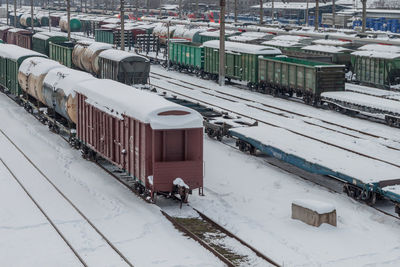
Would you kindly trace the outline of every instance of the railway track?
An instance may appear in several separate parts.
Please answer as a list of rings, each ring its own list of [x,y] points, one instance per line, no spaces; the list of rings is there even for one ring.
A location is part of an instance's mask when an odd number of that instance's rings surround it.
[[[331,143],[327,141],[308,135],[292,129],[269,122],[265,120],[261,120],[238,111],[231,110],[219,105],[205,101],[197,99],[187,94],[177,92],[173,90],[157,85],[152,84],[152,86],[166,92],[170,92],[174,95],[178,95],[185,98],[192,100],[192,101],[206,105],[207,107],[216,108],[220,110],[241,116],[241,117],[257,121],[266,125],[283,129],[295,134],[330,146],[349,152],[377,161],[400,168],[400,164],[395,163],[369,155],[354,150],[349,148],[344,147],[340,145]]]
[[[234,101],[233,98],[238,102],[243,101],[246,106],[253,108],[276,115],[284,117],[289,117],[285,114],[288,114],[302,118],[304,122],[310,125],[334,132],[339,133],[355,138],[360,139],[364,139],[361,136],[349,133],[343,130],[351,131],[359,134],[363,136],[367,136],[376,140],[386,147],[393,150],[400,151],[400,148],[392,146],[386,144],[382,144],[380,140],[396,142],[400,145],[400,141],[394,140],[380,135],[374,134],[347,126],[328,121],[315,116],[311,116],[307,114],[304,114],[274,105],[264,103],[260,101],[256,101],[251,99],[238,96],[225,92],[219,91],[221,90],[212,89],[186,81],[173,78],[173,82],[171,77],[156,73],[152,73],[153,77],[151,78],[156,78],[154,75],[167,79],[168,83],[185,88],[191,90],[196,90],[191,87],[201,88],[203,93],[217,97],[226,100],[230,101]],[[320,124],[305,120],[303,119],[308,119],[320,122],[327,125],[344,129],[344,130],[331,128]],[[174,82],[174,81],[178,81],[185,84],[189,85],[191,86],[186,86],[182,84]],[[266,108],[253,105],[254,104],[259,105]],[[218,95],[214,94],[217,93]]]
[[[169,215],[167,212],[161,209],[161,213],[180,231],[201,244],[205,248],[217,257],[228,266],[250,266],[258,264],[272,266],[281,266],[270,258],[263,254],[240,238],[199,211],[195,210],[195,212],[200,215],[196,218],[180,218]],[[143,194],[136,185],[134,178],[115,166],[100,158],[96,158],[93,162],[136,195],[140,197],[145,201],[150,203],[150,199]],[[96,227],[89,220],[49,179],[7,135],[0,129],[0,134],[3,134],[10,142],[58,192],[85,218],[92,227]],[[227,246],[224,242],[227,238],[234,241],[238,247],[242,248],[238,250]],[[69,143],[69,139],[65,135],[58,133],[63,140]],[[37,115],[33,112],[29,112],[33,117],[43,123]],[[96,228],[94,229],[107,241],[106,237]],[[242,254],[241,251],[247,251],[248,254]],[[109,245],[114,246],[108,240]],[[127,260],[128,266],[132,266]],[[122,257],[122,253],[117,253]],[[174,200],[180,200],[175,197]],[[16,99],[10,98],[14,101]]]
[[[26,161],[30,165],[34,168],[47,183],[62,197],[83,220],[85,222],[94,230],[109,247],[112,251],[116,253],[127,266],[134,266],[116,246],[105,236],[85,214],[55,185],[52,181],[21,149],[4,131],[0,129],[0,134],[5,137],[5,138]],[[84,255],[80,255],[78,251],[73,247],[71,243],[66,236],[62,232],[57,225],[33,197],[32,195],[17,177],[8,165],[0,157],[0,160],[21,187],[38,208],[45,217],[60,236],[65,242],[82,264],[84,266],[88,266],[88,263],[84,259]]]
[[[161,208],[161,213],[179,230],[189,237],[196,241],[206,249],[217,257],[228,266],[262,266],[266,265],[273,266],[281,266],[269,257],[265,255],[237,236],[201,212],[189,206],[199,216],[183,217],[177,217],[170,214],[165,210]],[[140,197],[147,202],[151,200],[138,190],[139,188],[135,187],[136,182],[134,178],[117,167],[100,158],[94,161],[97,165],[132,192]],[[241,247],[239,250],[226,245],[226,239],[229,239],[230,243],[233,241],[236,245]],[[180,201],[178,198],[172,197],[172,200]],[[246,250],[245,254],[241,253]]]

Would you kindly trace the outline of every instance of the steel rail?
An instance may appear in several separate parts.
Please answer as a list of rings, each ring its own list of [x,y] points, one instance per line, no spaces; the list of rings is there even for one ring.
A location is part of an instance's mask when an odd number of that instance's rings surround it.
[[[40,211],[46,219],[55,230],[57,233],[63,240],[82,264],[83,266],[87,267],[88,265],[73,247],[66,237],[62,234],[60,230],[53,221],[39,204],[33,197],[22,183],[16,176],[2,158],[0,158],[0,161],[23,190],[26,194]]]
[[[83,219],[94,229],[111,248],[130,266],[133,267],[133,265],[122,253],[119,249],[115,247],[109,239],[102,233],[80,209],[50,180],[47,175],[43,173],[37,165],[18,147],[4,131],[0,129],[0,133],[15,147],[28,162],[37,170],[54,189],[66,200]]]

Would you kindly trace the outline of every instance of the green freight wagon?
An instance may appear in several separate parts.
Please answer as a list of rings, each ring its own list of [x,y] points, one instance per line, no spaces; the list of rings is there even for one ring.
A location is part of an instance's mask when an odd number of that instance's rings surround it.
[[[75,67],[72,61],[72,54],[75,44],[71,42],[65,42],[61,43],[50,43],[49,48],[49,58],[58,62],[67,67],[71,68]]]
[[[258,86],[258,56],[272,56],[281,55],[281,51],[276,48],[266,46],[229,42],[225,42],[225,75],[228,80],[233,79],[248,82],[249,87],[253,88]],[[212,79],[217,80],[219,72],[219,40],[209,41],[203,44],[204,48],[204,72]]]
[[[332,91],[345,91],[345,66],[311,61],[294,58],[280,57],[259,57],[259,82],[261,91],[267,93],[272,93],[273,95],[282,94],[287,94],[291,96],[295,93],[297,96],[302,97],[307,104],[317,104],[321,93]]]
[[[114,44],[114,33],[112,29],[96,29],[95,32],[95,41],[97,42],[101,42],[110,44]]]
[[[201,44],[202,43],[209,41],[215,40],[219,40],[220,36],[220,31],[218,30],[216,31],[208,31],[199,33],[199,38],[198,38]],[[225,34],[225,39],[226,41],[228,37],[230,37],[241,34],[241,32],[237,31],[226,31]]]
[[[204,67],[204,49],[201,45],[192,43],[179,41],[178,40],[174,40],[169,43],[169,59],[172,67],[177,70],[181,71],[182,70],[186,70],[190,72],[193,72],[199,75],[203,73],[202,71]]]
[[[353,50],[346,48],[336,46],[322,45],[309,45],[311,46],[306,46],[301,49],[305,55],[310,55],[312,60],[316,61],[320,61],[337,64],[344,65],[349,69],[351,65],[351,54]]]
[[[61,33],[54,32],[40,32],[42,33],[37,33],[33,35],[32,39],[33,45],[33,50],[35,51],[46,55],[49,56],[49,44],[52,43],[62,43],[68,41],[68,38]]]
[[[46,57],[45,55],[15,45],[1,44],[0,47],[0,85],[8,89],[13,95],[18,96],[22,94],[22,91],[18,81],[18,72],[20,66],[24,60],[30,57]]]
[[[369,51],[358,51],[351,54],[351,60],[353,71],[354,76],[355,74],[355,80],[363,84],[367,85],[371,85],[376,87],[385,89],[389,89],[391,85],[400,84],[400,54],[394,53],[385,52]]]

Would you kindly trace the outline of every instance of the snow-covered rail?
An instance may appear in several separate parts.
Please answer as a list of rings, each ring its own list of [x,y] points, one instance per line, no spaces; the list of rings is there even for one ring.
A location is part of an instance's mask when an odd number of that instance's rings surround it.
[[[205,86],[195,84],[185,80],[174,77],[173,78],[162,74],[153,72],[151,77],[157,79],[161,78],[166,80],[171,84],[192,90],[195,88],[199,88],[201,92],[212,95],[216,97],[227,99],[230,101],[234,100],[238,102],[242,102],[250,107],[276,115],[284,117],[293,116],[298,117],[308,124],[314,126],[330,131],[346,135],[353,138],[362,139],[368,138],[376,141],[391,149],[400,151],[399,147],[388,145],[387,142],[389,138],[381,135],[372,133],[358,129],[350,125],[322,118],[303,111],[290,110],[289,107],[282,106],[278,103],[272,103],[249,97],[243,96],[239,96],[222,89],[211,89]]]
[[[65,242],[69,246],[81,263],[85,266],[95,265],[100,255],[95,253],[81,253],[82,247],[81,247],[85,240],[78,240],[82,238],[88,238],[99,240],[99,251],[102,255],[102,257],[107,256],[107,261],[111,264],[118,264],[124,266],[134,266],[124,255],[95,225],[57,186],[23,151],[4,131],[0,129],[0,143],[3,151],[7,151],[7,159],[2,158],[0,153],[0,160],[5,166],[21,187],[31,199]],[[68,227],[68,221],[73,221],[77,224],[80,224],[81,229],[76,229]],[[87,237],[81,235],[83,230]],[[41,194],[46,191],[46,194]]]

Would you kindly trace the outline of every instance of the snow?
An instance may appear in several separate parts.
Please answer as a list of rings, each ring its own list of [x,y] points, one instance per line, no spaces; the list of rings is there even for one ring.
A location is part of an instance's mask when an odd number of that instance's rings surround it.
[[[218,30],[214,30],[216,31],[206,31],[199,34],[199,35],[203,36],[212,37],[218,37],[219,39],[220,35],[220,31]],[[233,35],[234,34],[238,32],[234,31],[231,31],[227,30],[226,32],[225,30],[225,36]]]
[[[128,52],[120,50],[113,49],[109,49],[104,51],[99,54],[99,57],[107,59],[114,61],[121,61],[125,59],[133,57],[138,58],[143,58],[145,62],[149,60],[146,57],[135,54]]]
[[[400,195],[400,185],[393,185],[391,186],[383,187],[382,190],[385,191],[391,192],[395,194]]]
[[[148,204],[128,190],[96,165],[82,159],[80,151],[72,149],[69,144],[50,131],[7,97],[1,93],[0,98],[0,129],[10,136],[13,140],[49,178],[135,266],[224,266],[221,262],[197,243],[181,234],[160,212],[160,208],[155,205]],[[13,223],[11,210],[0,209],[1,236],[0,243],[2,265],[15,266],[37,265],[42,266],[80,266],[74,258],[70,259],[69,251],[63,248],[51,232],[46,230],[41,224],[43,220],[35,220],[31,215],[34,210],[29,207],[25,209],[17,209],[13,212],[18,214],[19,226]],[[73,219],[74,213],[64,213],[69,206],[61,206],[57,194],[53,194],[54,190],[41,187],[46,185],[36,171],[26,165],[26,160],[13,157],[14,151],[2,141],[0,152],[0,157],[4,159],[35,195],[43,206],[57,222],[84,260],[90,260],[88,266],[122,266],[120,258],[116,259],[102,240],[93,234],[91,228],[85,228],[79,217]],[[11,188],[1,186],[1,207],[22,204],[24,199],[12,194]],[[16,252],[8,256],[2,253],[12,250]],[[0,175],[0,182],[6,177]],[[24,227],[30,223],[33,227]]]
[[[301,47],[304,45],[296,41],[277,40],[269,40],[271,41],[266,41],[261,44],[269,46],[267,45],[282,47]]]
[[[177,177],[179,178],[175,178],[173,182],[173,183],[175,186],[184,187],[188,189],[189,189],[189,186],[182,180],[184,179]]]
[[[272,39],[275,40],[286,41],[306,43],[310,43],[312,39],[310,37],[294,35],[280,35],[276,36]]]
[[[201,128],[203,119],[201,115],[193,110],[170,102],[161,97],[148,92],[139,90],[112,80],[105,80],[97,79],[78,83],[74,89],[88,98],[87,102],[103,111],[120,118],[124,115],[131,117],[151,125],[152,129],[171,129],[194,128]],[[188,112],[184,115],[160,115],[161,113],[169,111],[179,111]]]
[[[328,203],[317,200],[309,199],[295,199],[297,200],[293,200],[292,203],[298,206],[303,207],[316,212],[319,214],[322,214],[329,213],[335,210],[335,206],[332,205]]]
[[[324,45],[309,45],[311,46],[306,46],[300,49],[307,50],[316,51],[330,53],[342,53],[351,50],[341,47]]]
[[[357,50],[373,51],[377,52],[394,53],[400,53],[400,48],[399,46],[391,45],[372,44],[367,44],[367,45],[362,46]]]
[[[94,42],[92,43],[88,46],[87,50],[90,50],[93,54],[100,50],[104,50],[111,49],[114,47],[110,44],[99,42]]]
[[[342,173],[352,178],[357,179],[366,184],[370,183],[374,183],[385,180],[399,179],[400,175],[400,168],[394,166],[389,164],[371,159],[352,152],[343,150],[339,148],[320,142],[312,140],[283,129],[266,125],[254,126],[256,127],[240,128],[234,129],[232,131],[258,141],[265,145],[279,149],[285,153],[297,156],[313,164],[318,164],[337,172]]]
[[[189,197],[190,204],[252,245],[282,266],[361,266],[374,265],[397,266],[400,259],[400,236],[396,234],[400,229],[400,224],[398,220],[379,213],[366,205],[352,200],[344,194],[332,192],[273,166],[267,163],[265,158],[249,156],[215,141],[205,138],[204,149],[206,171],[205,176],[205,197],[200,197],[194,194]],[[337,228],[324,224],[318,228],[310,227],[297,220],[291,220],[291,204],[293,199],[316,199],[333,204],[339,212],[337,218]],[[282,136],[281,142],[287,142]]]
[[[317,45],[325,45],[336,46],[340,46],[352,44],[352,42],[348,41],[337,40],[327,39],[318,39],[311,42]]]
[[[19,72],[20,72],[27,76],[31,74],[32,70],[36,65],[44,63],[45,64],[51,64],[55,61],[42,57],[31,57],[26,59],[22,62],[22,63],[19,68]]]
[[[2,264],[10,263],[15,266],[28,266],[34,263],[39,266],[82,266],[70,249],[59,236],[22,189],[17,183],[6,168],[3,163],[0,163],[0,236],[1,260]],[[38,239],[41,241],[39,245]]]
[[[229,41],[246,42],[254,41],[262,39],[271,39],[273,35],[268,33],[258,32],[245,32],[239,35],[236,35],[229,37],[228,38]]]
[[[365,94],[378,97],[381,97],[398,101],[400,101],[400,92],[385,90],[375,88],[371,87],[358,85],[349,83],[347,83],[346,86],[346,91],[350,91],[362,94]]]
[[[388,112],[392,112],[395,113],[400,114],[400,104],[398,101],[394,101],[389,99],[385,99],[373,96],[353,92],[347,91],[342,92],[326,92],[321,94],[321,97],[325,99],[333,99],[350,103],[354,103],[363,106],[373,107],[373,108]]]
[[[65,96],[75,96],[75,88],[77,83],[83,81],[95,79],[93,76],[88,73],[76,70],[71,69],[66,67],[61,68],[53,69],[49,71],[45,78],[43,82],[44,86],[51,88],[55,91],[59,90],[63,90]]]
[[[282,53],[279,49],[275,48],[258,45],[246,44],[231,42],[225,42],[225,50],[228,51],[244,53],[248,54],[265,55],[278,55]],[[217,40],[211,40],[213,41],[208,41],[204,43],[203,44],[204,47],[214,48],[215,49],[219,49],[219,41]]]
[[[41,31],[43,32],[39,32],[33,35],[34,38],[38,38],[44,40],[46,40],[52,37],[67,37],[67,34],[62,32],[49,32]]]
[[[352,53],[352,55],[364,57],[378,58],[387,59],[396,59],[400,58],[400,53],[398,54],[389,52],[373,51],[365,50],[361,50],[363,51],[357,51]]]
[[[7,44],[0,44],[0,55],[3,57],[9,58],[10,59],[16,61],[22,57],[31,56],[46,57],[48,57],[44,55],[37,52],[20,47],[15,45]]]

